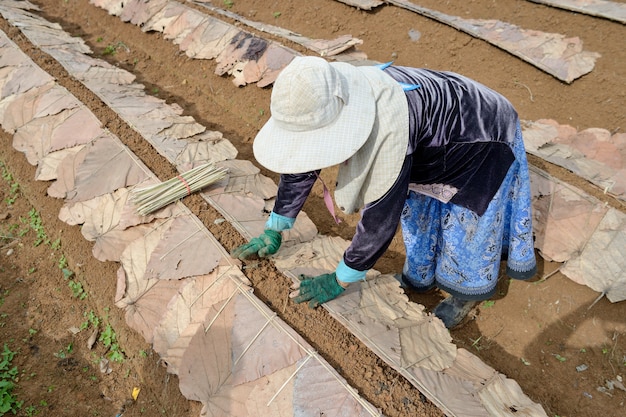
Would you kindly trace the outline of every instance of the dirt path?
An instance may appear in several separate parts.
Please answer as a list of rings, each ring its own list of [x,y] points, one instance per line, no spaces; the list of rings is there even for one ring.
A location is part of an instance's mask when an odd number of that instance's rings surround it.
[[[506,95],[514,103],[523,119],[551,118],[580,128],[603,127],[616,132],[623,126],[626,101],[626,52],[623,47],[626,29],[621,25],[519,1],[474,2],[461,6],[443,5],[431,0],[419,4],[451,14],[476,18],[497,18],[528,28],[581,36],[587,49],[602,53],[593,72],[568,86],[502,51],[435,22],[389,6],[369,14],[330,0],[314,2],[274,1],[269,8],[263,1],[236,0],[230,10],[249,18],[278,25],[312,38],[330,39],[346,33],[365,40],[361,47],[372,60],[385,61],[396,57],[399,64],[456,71],[475,78]],[[58,265],[60,252],[25,241],[14,251],[1,285],[12,294],[25,287],[27,297],[13,302],[12,308],[28,316],[28,323],[19,322],[17,339],[25,339],[22,352],[38,345],[39,357],[59,359],[51,365],[64,370],[61,377],[77,382],[67,387],[67,395],[47,394],[45,387],[64,385],[37,380],[33,398],[45,401],[28,403],[45,410],[56,398],[56,411],[78,392],[93,404],[90,412],[106,415],[125,406],[126,415],[199,415],[197,404],[188,402],[178,393],[175,378],[168,377],[143,340],[125,327],[122,313],[113,306],[116,266],[95,261],[78,229],[66,226],[55,218],[62,203],[45,196],[46,184],[33,182],[34,170],[10,145],[10,137],[2,132],[2,160],[21,187],[26,203],[7,208],[6,228],[20,217],[27,218],[31,206],[40,212],[49,235],[62,237],[62,253],[89,295],[85,301],[76,297]],[[456,343],[472,351],[491,366],[516,380],[533,400],[541,403],[549,416],[622,416],[626,393],[614,390],[609,397],[596,389],[624,374],[626,366],[626,305],[603,300],[588,310],[597,294],[557,274],[540,283],[503,282],[494,303],[480,306],[473,321],[452,333]],[[37,0],[46,17],[87,42],[96,55],[132,72],[151,94],[182,106],[185,112],[210,129],[221,131],[239,150],[238,158],[252,160],[251,141],[269,114],[269,91],[252,86],[236,89],[229,79],[213,76],[214,62],[190,60],[160,34],[146,33],[81,0],[55,1]],[[302,334],[361,394],[389,416],[442,415],[425,398],[320,309],[312,311],[301,305],[282,310],[289,282],[266,263],[249,270],[257,295],[270,306],[280,306],[280,317]],[[49,57],[29,45],[18,32],[1,20],[1,28],[40,65],[82,101],[163,180],[176,173],[147,143]],[[112,363],[113,373],[99,376],[93,353],[85,348],[86,331],[71,337],[66,328],[81,325],[91,310],[114,326],[127,357],[122,364]],[[232,229],[214,227],[215,212],[200,199],[191,197],[185,201],[228,250],[244,240]],[[304,209],[322,232],[350,239],[354,218],[337,227],[328,217],[321,198],[310,198]],[[383,273],[401,270],[403,250],[399,239],[376,267]],[[597,190],[563,170],[550,167],[553,173],[601,196]],[[418,297],[408,295],[430,309],[442,296]],[[57,356],[64,350],[78,361],[70,367]],[[414,28],[423,34],[419,42],[411,42],[406,34]],[[128,401],[135,386],[143,388],[138,402]],[[96,358],[108,355],[104,346],[96,343]],[[547,274],[557,266],[545,263],[540,274]],[[575,368],[583,363],[588,369],[582,373]],[[25,362],[20,369],[36,366]],[[74,355],[66,351],[70,341]],[[22,380],[21,387],[34,387]],[[27,277],[16,285],[13,279]],[[276,180],[274,173],[263,173]],[[288,45],[305,53],[299,46]]]

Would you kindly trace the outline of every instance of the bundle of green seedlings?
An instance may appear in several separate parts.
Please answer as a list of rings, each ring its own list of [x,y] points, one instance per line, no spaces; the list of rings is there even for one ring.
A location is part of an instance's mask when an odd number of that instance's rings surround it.
[[[130,197],[132,202],[137,206],[137,211],[140,215],[145,216],[167,205],[223,179],[227,173],[227,169],[215,167],[211,162],[208,162],[170,179],[164,182],[144,187],[132,189]]]

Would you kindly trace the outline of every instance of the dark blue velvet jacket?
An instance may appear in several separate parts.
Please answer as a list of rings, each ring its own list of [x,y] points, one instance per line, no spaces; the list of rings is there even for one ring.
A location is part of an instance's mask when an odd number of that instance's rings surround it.
[[[518,122],[518,115],[508,100],[498,93],[475,81],[454,73],[404,67],[389,66],[384,71],[399,82],[420,85],[417,89],[405,92],[409,106],[410,135],[407,153],[401,173],[392,188],[380,199],[364,206],[351,244],[344,254],[344,261],[348,267],[361,271],[371,269],[388,247],[395,234],[410,184],[433,185],[444,185],[458,190],[449,201],[482,215],[498,189],[514,159],[512,147]],[[274,212],[287,217],[295,218],[303,206],[317,177],[314,172],[299,174],[281,175]]]

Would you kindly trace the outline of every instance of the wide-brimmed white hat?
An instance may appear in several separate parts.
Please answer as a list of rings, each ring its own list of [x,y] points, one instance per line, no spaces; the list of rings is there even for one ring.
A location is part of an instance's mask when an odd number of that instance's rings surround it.
[[[335,165],[344,161],[354,154],[367,140],[375,119],[375,99],[366,79],[358,75],[356,67],[346,63],[330,63],[320,57],[296,57],[278,76],[273,87],[270,106],[271,116],[256,136],[253,145],[254,154],[258,162],[270,170],[281,174],[302,173]]]
[[[350,64],[338,62],[330,63],[319,57],[297,57],[281,72],[274,83],[271,99],[271,117],[257,134],[253,144],[254,155],[259,163],[272,171],[283,174],[303,173],[340,164],[335,193],[336,202],[342,211],[352,213],[362,206],[379,198],[391,187],[399,175],[407,150],[409,129],[408,116],[408,105],[402,86],[379,68],[370,66],[357,67]]]

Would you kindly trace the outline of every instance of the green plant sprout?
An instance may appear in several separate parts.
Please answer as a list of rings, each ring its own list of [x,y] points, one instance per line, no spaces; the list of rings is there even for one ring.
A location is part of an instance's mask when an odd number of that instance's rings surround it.
[[[37,237],[33,244],[36,247],[43,243],[48,244],[49,240],[44,230],[42,220],[39,214],[35,208],[33,208],[28,212],[29,219],[20,218],[21,224],[28,224],[30,229],[36,232]],[[21,236],[25,235],[29,229],[25,229],[21,235]]]
[[[31,417],[36,415],[39,414],[40,410],[39,411],[35,405],[30,405],[24,409],[26,416]]]
[[[0,239],[1,239],[8,242],[8,241],[17,240],[20,235],[20,226],[17,224],[13,223],[8,225],[7,229],[0,230]]]
[[[61,240],[62,239],[58,238],[52,242],[51,243],[50,245],[53,250],[57,250],[61,248]]]
[[[0,163],[0,166],[2,166],[2,178],[8,183],[10,188],[9,195],[5,198],[5,202],[10,206],[16,201],[20,188],[18,183],[14,181],[12,174],[7,170],[6,166],[2,163]]]
[[[13,179],[12,174],[9,172],[4,164],[0,162],[0,166],[2,166],[2,177],[5,181],[10,183]]]
[[[77,299],[83,300],[87,298],[87,293],[84,289],[81,282],[74,280],[68,280],[68,285],[72,292],[74,298],[79,298]]]
[[[13,389],[15,388],[15,382],[18,374],[18,370],[16,366],[12,366],[13,357],[18,353],[11,350],[5,342],[1,356],[0,365],[0,415],[3,415],[10,411],[15,415],[20,410],[23,404],[23,401],[19,401],[13,393]]]
[[[130,51],[129,48],[122,42],[120,41],[114,44],[110,44],[105,47],[102,53],[102,55],[115,55],[120,48],[124,49],[128,52]]]
[[[58,265],[59,269],[63,269],[67,267],[68,264],[65,255],[61,255],[60,260],[59,258]]]
[[[117,341],[117,336],[114,330],[111,325],[107,323],[105,330],[101,334],[99,340],[102,344],[110,350],[108,355],[109,359],[115,362],[123,362],[124,358],[124,354]]]
[[[65,359],[69,353],[70,354],[73,353],[73,343],[69,343],[65,348],[61,349],[56,353],[53,355],[61,359]]]
[[[86,319],[85,321],[81,323],[80,328],[81,331],[87,329],[90,325],[94,327],[95,328],[99,327],[100,322],[100,318],[92,311],[94,310],[90,310],[89,312],[82,313]]]
[[[67,280],[71,278],[74,274],[68,267],[67,269],[68,263],[66,257],[62,254],[58,262],[58,266],[61,270],[63,274],[65,280]]]

